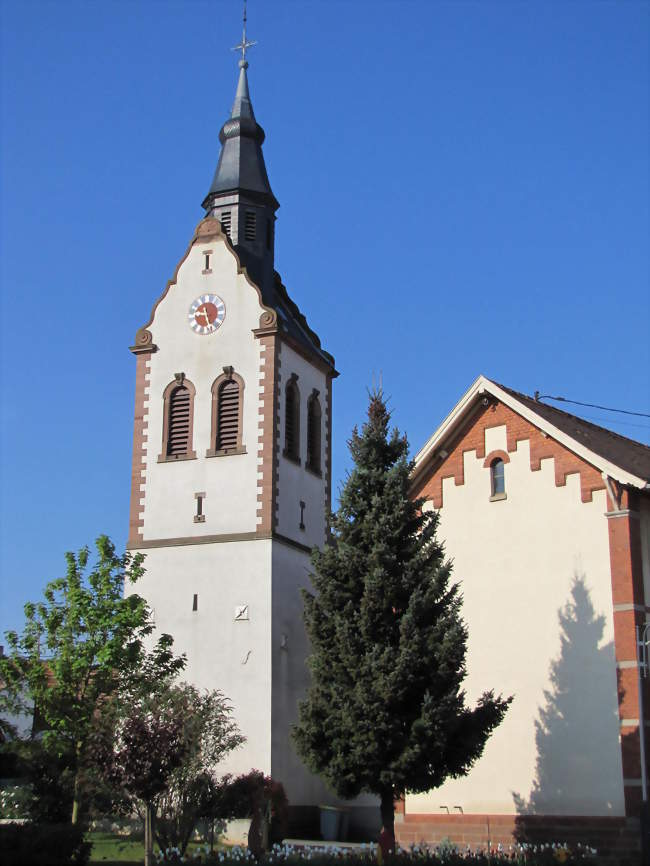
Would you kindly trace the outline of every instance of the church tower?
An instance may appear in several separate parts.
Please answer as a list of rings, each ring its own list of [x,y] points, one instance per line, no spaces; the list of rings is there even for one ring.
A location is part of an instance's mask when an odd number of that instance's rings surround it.
[[[202,206],[206,213],[131,349],[137,359],[133,465],[128,549],[145,554],[146,574],[134,589],[151,604],[157,628],[174,636],[176,651],[188,654],[184,678],[201,688],[219,689],[230,699],[238,725],[248,741],[219,770],[237,773],[257,768],[283,782],[292,805],[314,805],[326,797],[320,783],[300,765],[288,733],[297,716],[297,702],[306,689],[308,644],[303,624],[300,588],[309,584],[309,550],[326,542],[326,516],[330,510],[332,380],[337,375],[332,357],[325,350],[274,270],[275,213],[279,205],[270,187],[262,151],[264,132],[255,119],[248,85],[246,51],[249,46],[244,29],[237,87],[232,112],[220,131],[221,150],[213,180]]]

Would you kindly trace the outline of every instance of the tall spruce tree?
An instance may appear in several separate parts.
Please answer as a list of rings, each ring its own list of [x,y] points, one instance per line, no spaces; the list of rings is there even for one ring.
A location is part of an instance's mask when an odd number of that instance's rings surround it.
[[[311,641],[311,686],[300,708],[294,738],[300,757],[342,798],[352,798],[363,792],[379,795],[383,827],[394,840],[394,800],[406,792],[421,792],[440,786],[446,778],[464,776],[481,754],[489,735],[501,722],[511,701],[485,691],[473,709],[466,706],[464,690],[467,629],[461,617],[462,599],[457,584],[451,583],[451,563],[445,560],[442,544],[436,539],[437,513],[422,511],[423,501],[408,498],[412,465],[408,459],[408,441],[395,430],[389,432],[390,414],[381,393],[372,393],[363,432],[354,429],[349,445],[354,466],[341,493],[339,511],[331,517],[332,543],[312,555],[314,593],[304,593],[306,627]]]

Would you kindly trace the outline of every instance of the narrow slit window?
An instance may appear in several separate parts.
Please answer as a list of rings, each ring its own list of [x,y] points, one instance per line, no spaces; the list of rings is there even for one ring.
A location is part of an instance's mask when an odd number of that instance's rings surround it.
[[[272,223],[270,218],[266,220],[266,249],[271,251],[272,241]]]
[[[321,469],[321,409],[317,391],[314,391],[309,400],[308,406],[307,429],[307,467],[320,475]]]
[[[203,508],[203,502],[206,496],[205,492],[195,493],[196,507],[196,512],[194,516],[194,523],[200,523],[205,522],[205,516]]]
[[[300,457],[299,452],[300,430],[300,398],[295,374],[287,383],[285,395],[285,447],[284,454],[290,459],[297,462]]]
[[[209,272],[210,268],[210,253],[205,253],[204,256],[204,270]]]
[[[232,236],[231,235],[231,211],[223,211],[221,214],[220,221],[223,229],[228,237]]]
[[[250,241],[256,241],[256,213],[253,211],[245,211],[245,240]]]
[[[193,597],[192,611],[194,612],[198,611],[198,594],[194,594]]]
[[[505,484],[504,461],[497,457],[490,465],[491,481],[491,492],[492,496],[501,496],[505,495]]]
[[[305,530],[304,515],[306,504],[303,500],[299,502],[300,508],[300,520],[299,527],[301,530]]]
[[[190,449],[190,423],[191,397],[189,389],[183,384],[173,390],[169,402],[169,419],[167,449],[167,456],[176,457],[187,454]]]

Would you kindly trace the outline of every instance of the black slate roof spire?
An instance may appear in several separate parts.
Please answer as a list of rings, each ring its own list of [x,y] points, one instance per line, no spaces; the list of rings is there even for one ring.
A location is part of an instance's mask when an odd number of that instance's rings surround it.
[[[265,294],[273,291],[275,223],[275,212],[280,206],[271,189],[262,152],[265,133],[255,118],[248,85],[246,50],[256,43],[246,39],[246,7],[244,3],[243,32],[242,43],[233,49],[241,52],[238,83],[230,117],[223,125],[219,134],[221,149],[217,166],[209,191],[202,203],[206,216],[218,219],[249,273]]]
[[[264,130],[256,121],[250,97],[247,75],[248,62],[240,59],[239,64],[240,70],[237,88],[230,118],[223,125],[219,134],[219,139],[222,147],[218,163],[210,189],[202,205],[206,211],[211,210],[218,195],[228,192],[240,191],[250,193],[261,202],[280,207],[271,189],[262,152],[262,144],[265,138]]]

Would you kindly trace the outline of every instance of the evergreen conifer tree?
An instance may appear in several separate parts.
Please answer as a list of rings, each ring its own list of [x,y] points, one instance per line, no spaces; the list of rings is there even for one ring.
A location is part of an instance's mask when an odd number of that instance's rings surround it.
[[[309,662],[312,679],[306,698],[301,704],[294,737],[299,755],[341,798],[352,798],[365,791],[379,796],[383,827],[394,841],[394,800],[406,792],[421,792],[440,786],[446,778],[464,776],[482,752],[489,735],[500,724],[511,701],[485,691],[473,709],[466,706],[464,690],[467,630],[461,618],[461,597],[458,585],[451,582],[451,566],[436,535],[438,514],[421,511],[423,500],[409,499],[410,471],[407,440],[395,430],[389,432],[390,415],[381,392],[371,394],[367,419],[360,434],[355,427],[349,445],[354,464],[341,494],[338,512],[331,517],[332,543],[312,555],[314,594],[304,592],[306,626],[313,650]]]

